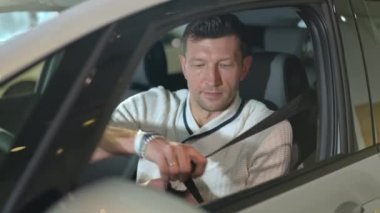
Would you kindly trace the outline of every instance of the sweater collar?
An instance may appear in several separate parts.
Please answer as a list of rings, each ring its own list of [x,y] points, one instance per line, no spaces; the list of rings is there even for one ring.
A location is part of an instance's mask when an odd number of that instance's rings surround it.
[[[193,133],[198,134],[209,131],[219,126],[229,120],[234,120],[230,118],[232,118],[236,117],[236,114],[239,113],[241,107],[242,101],[239,95],[239,93],[237,93],[233,101],[230,105],[229,107],[216,117],[211,120],[201,127],[199,127],[195,120],[191,111],[190,104],[190,93],[188,93],[187,96],[186,100],[186,104],[184,106],[184,113],[183,117],[185,125],[187,130],[190,135],[195,134]]]

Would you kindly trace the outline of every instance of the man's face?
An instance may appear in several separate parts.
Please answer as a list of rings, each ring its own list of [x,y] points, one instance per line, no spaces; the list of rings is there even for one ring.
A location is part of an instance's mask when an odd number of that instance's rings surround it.
[[[195,108],[209,112],[216,112],[225,110],[232,102],[238,90],[240,80],[244,79],[249,70],[252,60],[250,56],[243,58],[240,48],[240,42],[238,36],[232,35],[218,38],[194,40],[190,38],[187,41],[187,46],[185,54],[180,56],[181,66],[189,88],[190,94],[190,101],[192,109]]]

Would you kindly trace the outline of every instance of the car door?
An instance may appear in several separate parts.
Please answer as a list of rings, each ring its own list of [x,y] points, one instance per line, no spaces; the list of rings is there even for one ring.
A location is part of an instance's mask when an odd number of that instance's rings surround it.
[[[314,44],[323,48],[323,43],[328,43],[330,54],[325,53],[323,57],[331,57],[329,62],[334,73],[330,80],[334,81],[333,88],[327,88],[334,91],[334,101],[328,104],[337,106],[328,122],[337,122],[333,134],[336,135],[328,140],[320,141],[320,163],[303,173],[302,171],[275,184],[260,187],[234,195],[205,206],[207,210],[213,211],[230,212],[238,211],[247,212],[376,212],[380,205],[378,198],[380,186],[379,159],[374,120],[379,119],[374,117],[373,95],[377,94],[374,82],[379,80],[378,75],[374,70],[378,67],[378,56],[375,62],[374,56],[378,54],[377,36],[367,30],[369,22],[368,11],[362,11],[371,4],[379,4],[372,1],[350,1],[339,0],[335,1],[319,1],[321,8],[319,15],[325,27],[325,31],[315,25],[317,31],[323,32],[322,39],[318,43],[318,38],[314,38]],[[372,9],[372,18],[379,17],[379,12]],[[377,45],[368,50],[369,43]],[[319,81],[327,81],[323,77],[319,76]],[[372,88],[372,97],[368,88]]]
[[[263,1],[253,2],[220,3],[210,8],[195,8],[194,13],[190,12],[192,7],[186,7],[188,14],[180,17],[184,20],[204,16],[206,12],[223,12],[236,10],[275,7],[291,6],[299,9],[312,33],[313,44],[315,51],[314,55],[318,70],[319,116],[319,127],[318,144],[315,164],[311,167],[296,171],[284,177],[203,205],[202,208],[212,212],[233,212],[237,211],[258,212],[272,212],[276,211],[287,212],[344,212],[355,211],[377,196],[379,187],[379,175],[374,169],[379,162],[379,158],[376,146],[364,140],[365,134],[359,121],[356,108],[358,96],[353,95],[357,93],[363,94],[359,97],[369,103],[366,74],[361,56],[360,45],[354,22],[349,25],[340,25],[343,20],[353,17],[349,2],[315,1],[290,2],[282,1]],[[152,23],[151,33],[156,32],[158,36],[176,24],[169,18],[164,21],[166,25],[159,19],[155,19],[157,23]],[[169,7],[175,11],[180,10],[176,7],[184,2],[177,2]],[[364,110],[364,118],[371,118],[371,110]],[[364,121],[370,130],[374,128],[373,123]],[[155,41],[147,39],[145,49]],[[161,26],[160,30],[154,31],[154,25]],[[337,11],[345,11],[342,18]],[[350,35],[349,39],[343,36]],[[332,194],[332,198],[326,198]],[[171,18],[177,17],[173,14]],[[370,141],[374,140],[370,136]]]
[[[364,92],[363,98],[369,102],[364,65],[360,58],[361,53],[355,25],[347,26],[353,39],[342,40],[344,28],[338,24],[339,17],[335,11],[345,10],[346,19],[354,17],[347,1],[337,1],[335,6],[332,1],[313,0],[303,1],[201,1],[197,3],[186,1],[174,1],[128,16],[127,8],[141,9],[150,6],[149,1],[139,7],[116,0],[112,6],[101,1],[93,0],[61,15],[59,19],[40,29],[40,35],[31,33],[32,37],[52,35],[42,31],[56,29],[55,24],[64,24],[72,34],[66,36],[58,35],[57,44],[51,39],[47,48],[39,48],[35,45],[28,44],[36,56],[27,58],[17,64],[13,62],[21,48],[5,57],[13,60],[3,66],[5,70],[21,71],[31,64],[37,64],[42,58],[56,54],[60,51],[66,53],[39,102],[34,106],[30,116],[12,144],[16,151],[9,154],[0,169],[2,175],[0,181],[2,208],[4,212],[25,211],[42,211],[59,198],[75,187],[77,177],[83,169],[96,145],[109,118],[119,99],[124,93],[138,63],[156,39],[172,28],[196,18],[203,17],[210,14],[251,9],[288,6],[296,8],[305,19],[312,32],[315,59],[318,72],[319,116],[318,123],[318,143],[315,164],[311,167],[303,169],[256,187],[220,199],[200,207],[210,211],[242,211],[273,212],[277,210],[283,212],[331,212],[335,211],[348,212],[347,208],[355,209],[378,195],[380,175],[374,169],[379,162],[376,146],[356,148],[363,137],[352,109],[352,87],[350,71],[355,72],[364,84],[359,83],[359,89]],[[85,10],[90,12],[95,23],[82,21],[83,15],[78,15]],[[345,51],[346,43],[355,47],[350,51]],[[6,48],[17,48],[17,44],[13,43]],[[371,115],[371,110],[364,110],[364,115]],[[369,128],[373,129],[373,124],[369,123]],[[75,26],[73,20],[78,20]],[[330,194],[335,195],[327,199]]]

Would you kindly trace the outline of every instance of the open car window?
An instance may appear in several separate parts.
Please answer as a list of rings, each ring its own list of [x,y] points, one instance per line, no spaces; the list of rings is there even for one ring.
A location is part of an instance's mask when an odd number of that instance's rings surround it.
[[[262,102],[271,110],[276,110],[286,105],[296,97],[306,91],[312,91],[314,98],[314,106],[303,112],[289,119],[293,133],[290,168],[287,172],[273,179],[268,180],[259,184],[240,188],[240,190],[259,186],[263,184],[270,186],[272,181],[296,173],[301,170],[306,171],[318,166],[320,162],[336,154],[327,154],[331,148],[325,146],[335,146],[331,140],[325,140],[329,135],[325,128],[333,123],[328,123],[327,112],[332,105],[328,105],[329,101],[324,99],[319,103],[321,91],[325,93],[328,83],[319,80],[326,78],[328,69],[322,66],[321,58],[315,53],[324,43],[317,39],[322,36],[312,28],[314,24],[305,8],[289,7],[278,7],[238,11],[232,12],[247,25],[246,33],[249,39],[250,51],[253,57],[253,63],[250,74],[241,83],[239,92],[243,99],[249,100],[253,99]],[[158,40],[153,42],[148,51],[141,59],[133,76],[129,88],[125,90],[119,103],[132,97],[137,97],[141,93],[160,86],[172,92],[187,89],[188,85],[182,73],[178,56],[181,52],[181,37],[187,22],[169,29]],[[138,157],[133,156],[113,158],[106,162],[99,163],[99,167],[94,170],[90,167],[85,176],[85,182],[110,175],[123,175],[135,181]],[[149,130],[155,131],[155,121],[147,120],[145,124]],[[359,130],[355,146],[360,146],[362,136]],[[270,74],[265,77],[260,76],[259,72]],[[137,131],[139,126],[135,126],[133,130]],[[223,198],[216,195],[213,199]]]
[[[317,98],[317,78],[318,72],[314,61],[315,59],[311,31],[306,25],[301,15],[301,10],[294,7],[283,7],[281,8],[259,9],[234,12],[239,19],[246,24],[246,35],[248,39],[250,53],[253,57],[253,65],[247,78],[241,82],[239,92],[244,100],[257,100],[263,103],[271,110],[276,110],[284,106],[299,95],[308,90],[313,91],[315,102]],[[188,85],[182,73],[178,55],[181,54],[181,39],[186,23],[171,29],[152,45],[149,50],[141,60],[132,78],[130,86],[123,94],[120,102],[156,87],[161,87],[173,92],[186,89]],[[318,109],[313,108],[290,121],[293,131],[293,143],[288,171],[282,174],[291,173],[303,168],[314,166],[317,162],[316,158]],[[130,156],[126,158],[118,157],[101,162],[96,166],[92,165],[85,173],[83,181],[85,182],[109,175],[126,175],[134,180],[136,176],[137,160],[136,156]],[[155,120],[146,120],[145,123],[138,124],[139,127],[148,128],[152,131],[157,131],[162,127],[154,126]],[[258,185],[258,184],[239,188],[240,190]],[[265,77],[259,77],[261,72]],[[175,138],[168,138],[172,140],[180,140]],[[114,113],[118,113],[116,108]],[[125,172],[127,167],[129,171]]]

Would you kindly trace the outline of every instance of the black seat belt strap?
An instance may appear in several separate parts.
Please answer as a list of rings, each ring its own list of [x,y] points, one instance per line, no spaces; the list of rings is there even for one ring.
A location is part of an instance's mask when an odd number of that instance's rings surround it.
[[[310,108],[314,103],[314,92],[310,89],[309,89],[295,98],[290,102],[286,105],[280,109],[276,111],[240,135],[223,146],[212,152],[206,155],[206,157],[209,157],[224,149],[241,141],[278,123],[295,115],[302,111]],[[197,188],[192,179],[190,179],[184,182],[184,183],[188,190],[199,203],[204,202]]]
[[[290,118],[298,113],[311,107],[314,102],[313,97],[310,90],[307,91],[298,96],[286,105],[280,109],[276,111],[258,123],[240,135],[221,147],[205,156],[210,157],[223,149],[235,144],[249,137],[270,127],[286,119]]]

